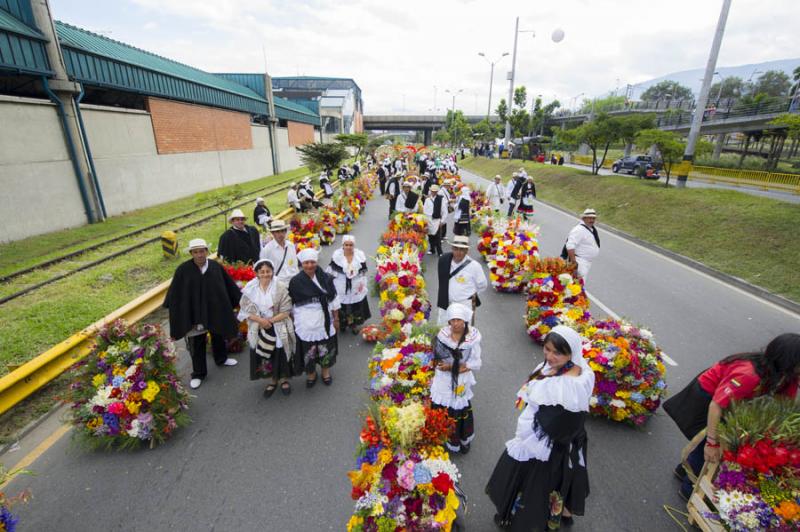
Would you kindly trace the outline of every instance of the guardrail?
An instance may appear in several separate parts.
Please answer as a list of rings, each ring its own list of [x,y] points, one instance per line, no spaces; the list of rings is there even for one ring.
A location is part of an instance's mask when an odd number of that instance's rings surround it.
[[[572,164],[576,164],[583,165],[591,167],[593,162],[592,156],[584,155],[576,155],[572,157]],[[601,167],[603,168],[610,169],[614,161],[607,158],[606,159]]]
[[[767,190],[771,189],[792,192],[800,195],[800,175],[796,174],[782,173],[753,170],[723,168],[703,166],[693,166],[689,176],[693,178],[739,185],[754,186]]]
[[[103,326],[123,318],[127,323],[136,323],[160,308],[171,282],[168,280],[150,290],[58,344],[0,378],[0,414],[4,413],[63,373],[73,365],[91,352],[94,336]],[[274,217],[282,220],[294,212],[292,209],[286,209]],[[331,185],[337,189],[340,183],[336,181]],[[321,195],[323,191],[318,191],[317,198]]]

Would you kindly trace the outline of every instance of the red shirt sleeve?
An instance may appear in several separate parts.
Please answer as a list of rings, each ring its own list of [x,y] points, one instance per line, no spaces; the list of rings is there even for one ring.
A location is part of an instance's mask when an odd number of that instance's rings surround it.
[[[727,408],[732,400],[738,400],[748,399],[753,397],[760,382],[758,375],[743,368],[734,368],[720,380],[712,396],[713,401],[719,405],[724,409]]]

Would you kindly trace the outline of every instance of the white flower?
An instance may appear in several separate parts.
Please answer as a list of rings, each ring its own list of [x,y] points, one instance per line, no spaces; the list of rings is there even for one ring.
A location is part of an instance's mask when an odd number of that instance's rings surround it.
[[[561,273],[558,277],[559,282],[563,285],[565,286],[573,283],[573,279],[571,275],[566,273]]]
[[[138,367],[136,364],[129,366],[125,373],[125,378],[132,376],[137,371]]]
[[[434,477],[443,472],[449,476],[455,483],[461,477],[456,466],[450,460],[434,459],[427,459],[422,462],[431,472],[431,476]]]
[[[382,359],[386,360],[390,359],[394,357],[400,352],[400,348],[387,348],[382,351],[381,356]]]
[[[596,406],[598,402],[597,397],[593,395],[594,396],[591,396],[589,404],[590,404],[590,407],[592,407]]]
[[[90,404],[96,406],[105,407],[112,402],[111,394],[112,388],[111,386],[101,386],[97,391],[94,397],[90,400]]]
[[[614,399],[610,401],[610,405],[617,408],[624,408],[626,405],[624,401],[619,399]]]

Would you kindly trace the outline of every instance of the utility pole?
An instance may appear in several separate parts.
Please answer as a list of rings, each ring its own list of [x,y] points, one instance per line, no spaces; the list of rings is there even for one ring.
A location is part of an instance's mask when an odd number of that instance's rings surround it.
[[[732,0],[723,0],[722,6],[717,26],[707,64],[700,93],[696,104],[693,118],[682,163],[677,170],[677,187],[684,188],[693,164],[695,150],[701,127],[704,113],[707,103],[711,84],[716,68],[716,64],[721,45],[726,23]]]
[[[519,17],[516,17],[514,36],[514,45],[513,49],[511,70],[509,74],[509,90],[507,104],[507,117],[505,126],[504,145],[506,149],[508,149],[511,133],[511,129],[510,116],[513,103],[514,82],[517,51],[517,45],[519,30]]]
[[[45,49],[49,65],[53,73],[52,80],[42,76],[42,83],[51,100],[56,104],[62,126],[68,153],[70,157],[88,222],[93,223],[103,221],[106,217],[105,207],[97,178],[93,171],[87,136],[81,122],[79,104],[83,91],[79,83],[70,81],[66,71],[65,63],[56,32],[48,0],[38,0],[30,3],[36,25],[45,37]]]

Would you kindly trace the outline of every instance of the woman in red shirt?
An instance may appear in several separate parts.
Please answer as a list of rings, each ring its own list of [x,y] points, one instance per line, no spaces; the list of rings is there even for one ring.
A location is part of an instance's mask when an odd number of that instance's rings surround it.
[[[775,337],[762,352],[735,354],[724,359],[700,374],[684,389],[664,403],[664,409],[676,423],[686,437],[691,440],[705,428],[706,436],[688,456],[687,461],[696,475],[701,471],[704,461],[718,462],[721,455],[717,429],[724,412],[730,405],[731,401],[747,400],[759,395],[778,394],[792,397],[796,395],[800,370],[800,334],[786,333]],[[682,480],[681,495],[688,499],[692,489],[692,484],[682,464],[675,468],[676,475]]]

